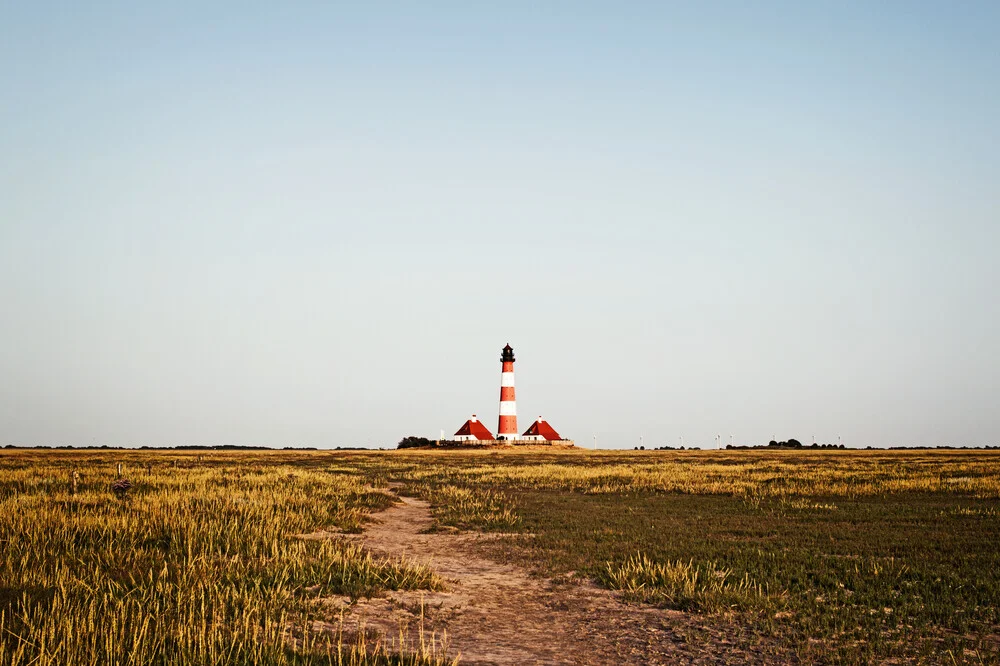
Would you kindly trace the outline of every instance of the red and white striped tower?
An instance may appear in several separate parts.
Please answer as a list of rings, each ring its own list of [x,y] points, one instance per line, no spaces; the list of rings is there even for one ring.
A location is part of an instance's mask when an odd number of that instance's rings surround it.
[[[513,349],[508,343],[502,350],[502,368],[499,415],[499,420],[497,440],[514,440],[519,438],[518,433],[516,411],[514,374],[513,367],[515,359]]]

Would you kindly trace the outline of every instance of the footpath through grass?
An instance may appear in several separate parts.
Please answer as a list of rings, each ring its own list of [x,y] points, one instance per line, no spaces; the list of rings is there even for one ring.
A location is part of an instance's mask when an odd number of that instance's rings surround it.
[[[516,533],[503,541],[494,554],[554,574],[577,572],[640,602],[715,616],[783,645],[804,662],[861,664],[887,660],[956,664],[1000,663],[1000,454],[992,452],[749,452],[495,453],[401,453],[380,462],[377,474],[393,476],[437,504],[439,522],[466,528]]]

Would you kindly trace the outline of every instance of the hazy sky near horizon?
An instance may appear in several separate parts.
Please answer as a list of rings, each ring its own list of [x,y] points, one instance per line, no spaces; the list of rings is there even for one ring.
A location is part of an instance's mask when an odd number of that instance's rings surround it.
[[[473,413],[496,429],[501,346],[515,347],[520,428],[542,413],[560,432],[586,445],[615,446],[712,445],[717,433],[745,444],[792,437],[858,445],[1000,444],[1000,274],[1000,4],[993,2],[672,2],[426,3],[46,2],[0,3],[0,444],[392,446],[401,436],[451,434]]]

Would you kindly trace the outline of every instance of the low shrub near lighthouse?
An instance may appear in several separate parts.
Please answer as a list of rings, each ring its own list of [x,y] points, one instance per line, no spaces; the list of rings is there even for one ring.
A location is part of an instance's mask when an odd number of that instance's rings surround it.
[[[434,446],[435,442],[424,437],[414,436],[408,436],[401,439],[398,443],[396,449],[423,448]]]

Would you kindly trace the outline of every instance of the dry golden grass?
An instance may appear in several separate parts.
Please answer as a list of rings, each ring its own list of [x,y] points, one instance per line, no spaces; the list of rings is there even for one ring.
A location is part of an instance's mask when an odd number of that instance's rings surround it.
[[[591,494],[622,494],[642,492],[724,495],[747,497],[857,497],[914,492],[931,493],[941,492],[985,498],[1000,498],[1000,455],[991,451],[934,450],[913,452],[891,451],[699,451],[596,452],[580,450],[540,454],[537,449],[529,452],[514,450],[502,453],[465,451],[463,464],[441,469],[432,461],[443,454],[432,452],[398,452],[395,470],[405,471],[404,478],[416,481],[450,479],[460,483],[498,484],[507,487],[566,490]]]
[[[0,666],[29,664],[182,663],[203,664],[446,663],[433,643],[403,655],[321,617],[319,598],[340,593],[361,598],[388,589],[436,588],[441,582],[428,569],[370,555],[343,538],[301,539],[294,535],[360,531],[368,514],[387,506],[389,480],[433,501],[439,523],[470,529],[531,534],[532,539],[495,540],[506,556],[559,575],[574,570],[641,602],[734,618],[798,653],[803,660],[858,664],[884,659],[937,661],[928,655],[949,655],[954,663],[993,663],[1000,626],[1000,561],[995,544],[1000,536],[1000,454],[992,451],[729,451],[639,452],[538,451],[352,452],[0,451]],[[133,486],[121,499],[110,490],[120,462]],[[80,472],[77,493],[71,492],[71,471]]]
[[[24,452],[4,452],[0,464],[0,665],[189,663],[193,664],[408,663],[442,662],[434,653],[391,655],[381,646],[336,635],[296,634],[294,628],[310,624],[315,614],[312,599],[328,594],[371,595],[386,589],[438,588],[441,582],[427,568],[375,557],[343,539],[303,540],[293,536],[316,529],[358,531],[367,512],[388,505],[390,496],[363,483],[360,477],[286,464],[283,458],[263,456],[259,463],[239,454],[204,456],[149,452],[106,455]],[[133,487],[120,499],[110,491],[121,460]],[[77,493],[72,493],[71,472],[79,474]]]

